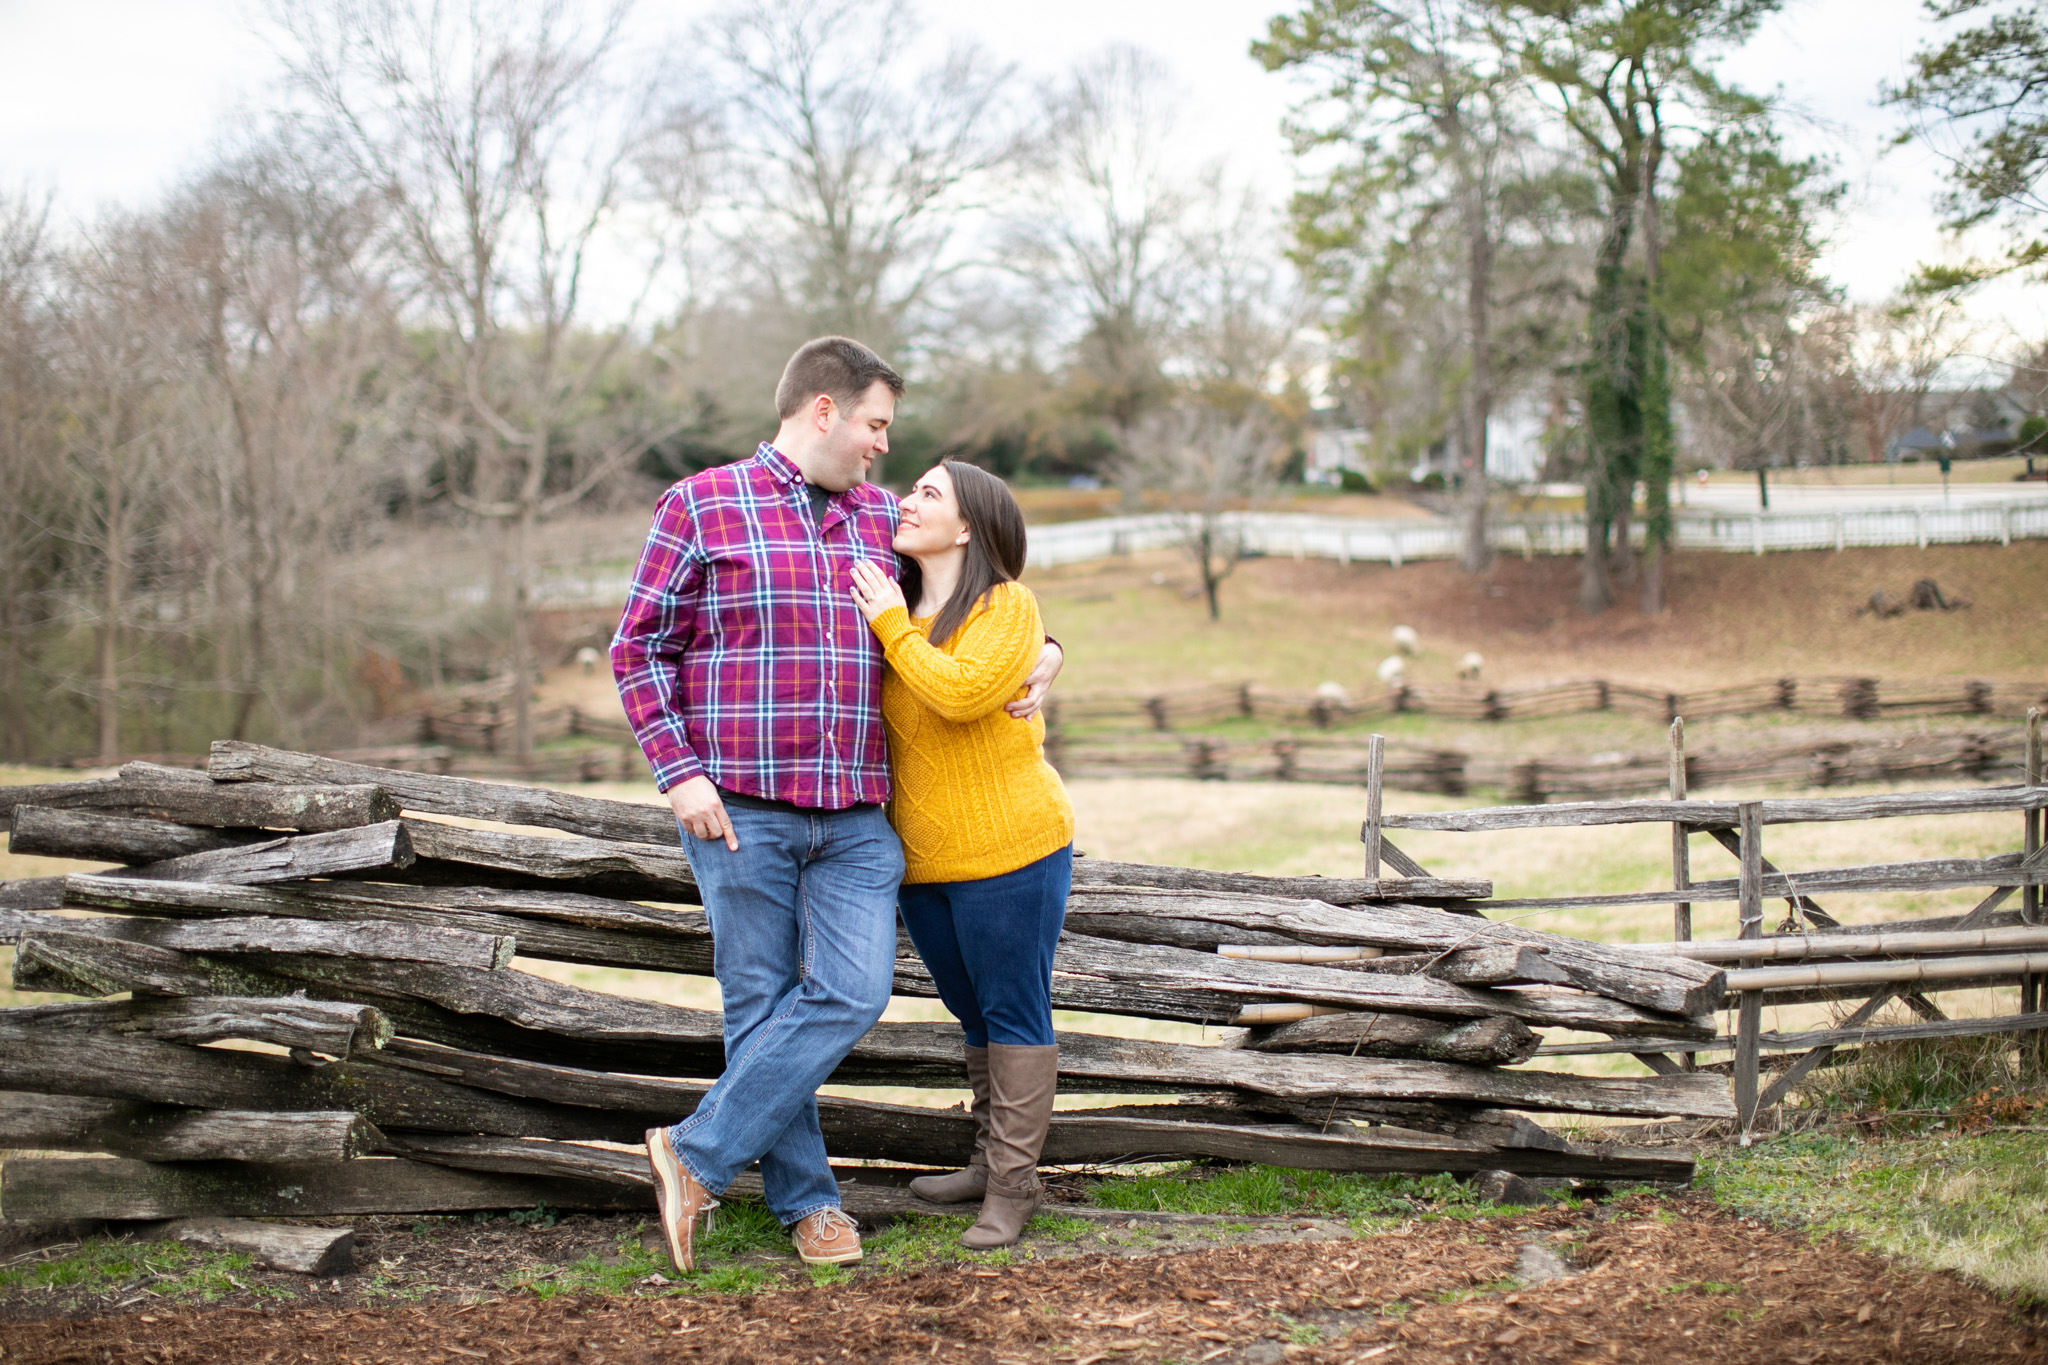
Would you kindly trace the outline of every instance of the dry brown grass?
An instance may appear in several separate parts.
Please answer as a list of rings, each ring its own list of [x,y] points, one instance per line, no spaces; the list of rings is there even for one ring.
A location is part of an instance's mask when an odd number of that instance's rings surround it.
[[[1268,559],[1246,562],[1223,587],[1223,620],[1209,623],[1185,560],[1171,552],[1036,571],[1026,580],[1040,593],[1049,629],[1069,647],[1063,686],[1072,691],[1149,691],[1216,682],[1248,681],[1305,691],[1328,679],[1365,690],[1398,622],[1419,630],[1425,652],[1410,663],[1409,680],[1426,686],[1450,683],[1464,651],[1483,654],[1487,684],[1510,687],[1573,677],[1595,677],[1679,689],[1707,688],[1778,675],[1868,674],[1887,678],[2048,677],[2048,542],[2021,542],[2010,547],[1958,546],[1766,555],[1685,554],[1668,566],[1669,611],[1656,618],[1643,617],[1630,600],[1603,615],[1589,618],[1575,606],[1578,568],[1574,560],[1503,558],[1477,577],[1439,561],[1402,566]],[[1885,622],[1854,614],[1876,589],[1902,593],[1924,576],[1973,605],[1952,613],[1914,612]]]

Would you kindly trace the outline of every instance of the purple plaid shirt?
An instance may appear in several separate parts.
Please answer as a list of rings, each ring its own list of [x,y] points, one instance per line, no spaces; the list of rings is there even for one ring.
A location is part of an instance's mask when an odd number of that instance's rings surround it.
[[[764,441],[753,458],[699,473],[668,488],[658,505],[611,652],[620,697],[661,791],[700,774],[731,791],[828,811],[888,800],[890,786],[880,705],[883,653],[849,594],[851,565],[862,558],[897,574],[891,544],[900,514],[894,497],[867,483],[832,498],[819,525],[814,522],[802,473],[788,457]]]

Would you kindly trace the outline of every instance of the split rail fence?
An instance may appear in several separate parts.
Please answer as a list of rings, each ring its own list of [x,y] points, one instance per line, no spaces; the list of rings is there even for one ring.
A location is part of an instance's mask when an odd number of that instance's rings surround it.
[[[1924,715],[2023,716],[2031,707],[2048,705],[2048,680],[1887,680],[1861,676],[1781,677],[1756,680],[1724,688],[1685,692],[1588,678],[1516,688],[1394,686],[1375,696],[1354,699],[1273,690],[1253,684],[1224,684],[1156,694],[1110,693],[1049,698],[1048,724],[1078,732],[1097,726],[1169,731],[1239,718],[1274,720],[1321,730],[1347,728],[1394,714],[1434,715],[1451,719],[1496,721],[1605,711],[1653,717],[1667,723],[1682,715],[1693,720],[1781,712],[1865,720]]]
[[[221,742],[206,773],[131,764],[113,779],[0,789],[12,852],[99,861],[102,872],[0,884],[0,937],[14,943],[14,986],[83,998],[0,1010],[0,1146],[93,1154],[90,1158],[12,1156],[0,1169],[0,1211],[8,1217],[276,1217],[520,1207],[623,1208],[650,1204],[639,1134],[690,1112],[724,1064],[719,1014],[583,989],[525,969],[533,960],[700,976],[710,973],[711,938],[674,822],[666,809]],[[1489,883],[1426,877],[1272,878],[1083,859],[1078,863],[1052,989],[1056,1008],[1230,1028],[1221,1046],[1164,1043],[1075,1031],[1061,1034],[1060,1090],[1124,1098],[1112,1107],[1056,1114],[1045,1154],[1054,1165],[1204,1157],[1359,1171],[1485,1171],[1610,1180],[1684,1180],[1693,1168],[1689,1152],[1568,1141],[1526,1116],[1732,1117],[1726,1082],[1706,1074],[1601,1079],[1527,1068],[1546,1031],[1711,1042],[1724,969],[1488,922]],[[843,1169],[846,1206],[870,1214],[919,1208],[897,1181],[968,1155],[973,1121],[960,1110],[822,1097],[827,1146]],[[843,1062],[835,1084],[963,1088],[960,1036],[952,1024],[882,1023]],[[896,993],[932,997],[931,979],[905,940],[896,965]]]
[[[1397,869],[1416,867],[1385,842],[1386,829],[1466,832],[1646,823],[1669,825],[1674,885],[1667,891],[1489,900],[1489,911],[1515,913],[1596,906],[1672,905],[1672,942],[1638,946],[1645,959],[1702,961],[1726,966],[1735,1027],[1702,1046],[1682,1038],[1576,1041],[1543,1045],[1540,1056],[1629,1052],[1660,1076],[1694,1073],[1702,1053],[1730,1052],[1733,1100],[1745,1139],[1759,1112],[1779,1103],[1815,1069],[1842,1059],[1841,1049],[1913,1039],[2008,1034],[2040,1042],[2048,1021],[2048,922],[2040,895],[2048,870],[2043,844],[2044,785],[2040,710],[2027,716],[2021,784],[1961,790],[1734,802],[1689,800],[1683,720],[1672,722],[1667,799],[1514,806],[1438,813],[1382,815],[1379,784],[1368,778],[1367,875],[1384,860]],[[2018,850],[1999,855],[1793,871],[1763,856],[1766,825],[1994,813],[2019,814]],[[1960,915],[1858,925],[1842,924],[1816,901],[1832,892],[1952,891],[1984,892]],[[1989,1018],[1950,1019],[1931,997],[1942,992],[2018,985],[2017,1013]],[[1794,1033],[1764,1032],[1761,1015],[1766,1006],[1861,1001],[1831,1028]],[[1739,935],[1735,940],[1694,942],[1693,906],[1716,901],[1737,903]],[[1738,877],[1695,881],[1691,873],[1691,842],[1704,834],[1739,859]],[[1871,1022],[1894,1000],[1918,1016],[1915,1023],[1882,1025]],[[1765,933],[1764,901],[1783,898],[1786,911],[1772,933]]]

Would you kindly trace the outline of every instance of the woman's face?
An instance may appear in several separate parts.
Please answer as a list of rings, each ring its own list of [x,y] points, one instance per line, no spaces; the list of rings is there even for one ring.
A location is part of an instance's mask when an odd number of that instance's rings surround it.
[[[921,477],[911,491],[900,503],[901,517],[892,547],[899,553],[916,558],[938,555],[967,543],[970,534],[960,510],[950,474],[942,465],[936,466]]]

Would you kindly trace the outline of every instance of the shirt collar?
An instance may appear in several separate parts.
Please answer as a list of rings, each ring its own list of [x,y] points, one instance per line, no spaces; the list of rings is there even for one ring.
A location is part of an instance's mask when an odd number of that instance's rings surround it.
[[[785,484],[801,484],[805,482],[802,472],[795,462],[768,441],[763,441],[757,449],[755,458],[770,475]]]

